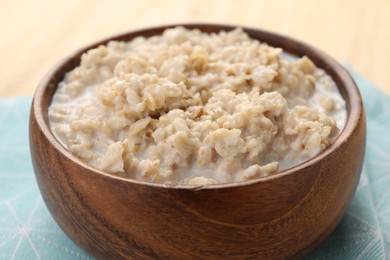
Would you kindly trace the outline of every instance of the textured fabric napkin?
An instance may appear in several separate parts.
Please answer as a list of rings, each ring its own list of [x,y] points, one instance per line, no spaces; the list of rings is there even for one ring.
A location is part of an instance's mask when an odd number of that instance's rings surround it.
[[[23,98],[0,99],[0,259],[90,259],[89,255],[80,249],[62,232],[49,213],[42,199],[38,189],[30,160],[28,138],[28,120],[31,97]],[[309,259],[383,259],[390,258],[390,188],[390,121],[390,97],[383,93],[349,68],[362,93],[367,114],[368,126],[367,146],[365,162],[360,183],[353,201],[341,223],[330,237],[319,247],[306,258]]]

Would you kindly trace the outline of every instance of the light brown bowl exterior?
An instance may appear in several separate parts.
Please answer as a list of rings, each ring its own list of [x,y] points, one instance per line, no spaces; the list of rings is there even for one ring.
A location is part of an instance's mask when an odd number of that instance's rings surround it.
[[[31,108],[30,123],[30,148],[36,177],[44,200],[54,218],[67,235],[79,246],[97,258],[172,259],[262,258],[266,259],[297,258],[304,256],[323,241],[334,229],[341,219],[354,194],[360,175],[364,156],[366,131],[365,118],[361,97],[353,80],[343,67],[321,51],[295,40],[258,29],[243,28],[250,36],[299,56],[306,55],[333,77],[347,103],[348,117],[346,126],[332,146],[311,160],[273,176],[251,181],[219,185],[194,187],[182,186],[171,187],[115,177],[96,170],[81,162],[61,145],[54,137],[48,125],[47,109],[59,81],[63,79],[65,73],[79,64],[81,52],[111,40],[130,40],[138,35],[149,36],[161,33],[168,26],[164,26],[122,34],[84,48],[63,60],[48,73],[37,88]],[[186,24],[187,28],[197,28],[206,32],[215,32],[221,30],[232,30],[235,26],[204,24]]]

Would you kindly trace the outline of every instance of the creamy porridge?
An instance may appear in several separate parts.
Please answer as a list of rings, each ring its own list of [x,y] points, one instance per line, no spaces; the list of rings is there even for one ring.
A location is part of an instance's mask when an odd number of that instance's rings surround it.
[[[322,70],[317,68],[308,57],[296,58],[282,53],[282,49],[271,47],[251,38],[239,28],[232,31],[210,34],[178,27],[166,30],[162,35],[147,38],[139,37],[129,42],[112,42],[83,54],[80,65],[68,73],[58,87],[49,109],[50,124],[53,132],[71,152],[85,162],[103,171],[120,176],[149,182],[200,185],[222,183],[245,180],[267,176],[302,162],[316,155],[329,146],[345,123],[346,117],[345,104],[333,80]]]

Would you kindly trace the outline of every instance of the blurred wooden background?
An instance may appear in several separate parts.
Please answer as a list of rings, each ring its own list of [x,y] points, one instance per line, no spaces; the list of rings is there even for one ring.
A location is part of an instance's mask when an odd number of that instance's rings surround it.
[[[41,0],[0,0],[0,96],[32,95],[38,82],[49,68],[60,59],[76,49],[93,41],[124,31],[148,26],[182,22],[216,22],[252,26],[274,31],[294,37],[318,47],[340,61],[349,63],[355,69],[390,94],[390,32],[390,0],[328,0],[324,1],[300,0],[273,1],[219,0],[173,0],[169,1],[135,0],[108,1],[98,0],[66,0],[61,1]]]

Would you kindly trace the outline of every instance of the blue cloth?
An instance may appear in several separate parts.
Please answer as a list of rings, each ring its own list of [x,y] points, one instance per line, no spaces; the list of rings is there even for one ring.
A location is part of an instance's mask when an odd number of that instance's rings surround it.
[[[80,249],[62,232],[49,213],[42,199],[36,183],[29,154],[28,133],[28,120],[31,97],[0,99],[0,259],[90,259],[89,255]],[[390,188],[390,134],[390,98],[355,72],[349,69],[357,83],[362,93],[367,114],[368,126],[367,146],[365,162],[360,183],[353,201],[341,223],[326,241],[307,257],[307,259],[383,259],[390,258]]]

